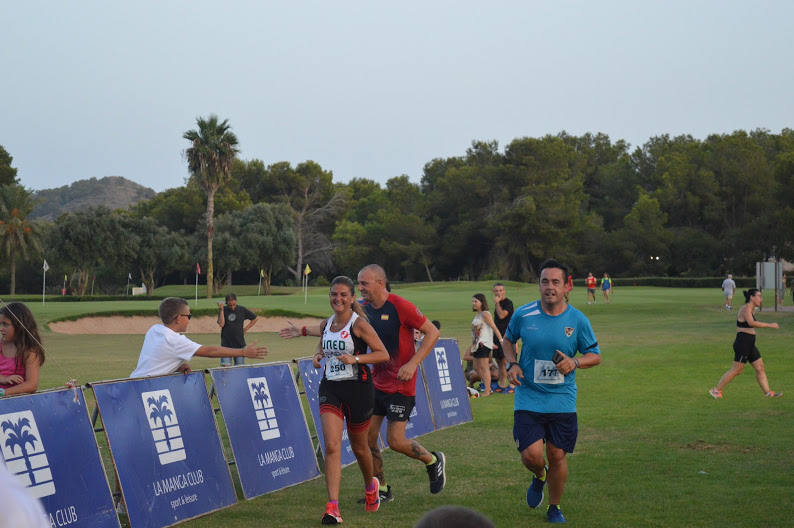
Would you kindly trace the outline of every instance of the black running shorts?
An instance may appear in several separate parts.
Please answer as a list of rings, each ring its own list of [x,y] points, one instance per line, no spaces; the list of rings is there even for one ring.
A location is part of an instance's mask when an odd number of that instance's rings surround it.
[[[372,383],[355,380],[329,381],[323,378],[320,384],[318,395],[320,407],[320,413],[334,413],[347,421],[349,431],[355,432],[366,429],[369,425],[369,421],[373,413],[374,395],[374,387]]]
[[[386,416],[388,421],[408,421],[411,413],[415,405],[415,396],[408,396],[398,393],[385,393],[375,388],[375,402],[373,414],[380,416]]]
[[[734,358],[735,362],[747,363],[748,362],[752,363],[761,358],[759,350],[755,346],[755,335],[744,332],[737,332],[736,338],[734,342],[733,347],[735,353]]]

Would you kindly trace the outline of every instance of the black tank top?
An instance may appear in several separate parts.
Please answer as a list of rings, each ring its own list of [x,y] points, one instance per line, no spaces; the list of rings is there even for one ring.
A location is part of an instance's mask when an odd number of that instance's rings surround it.
[[[737,317],[737,319],[736,324],[738,328],[752,328],[747,321],[739,321]],[[753,315],[751,311],[751,316],[752,320],[756,320],[755,319]]]

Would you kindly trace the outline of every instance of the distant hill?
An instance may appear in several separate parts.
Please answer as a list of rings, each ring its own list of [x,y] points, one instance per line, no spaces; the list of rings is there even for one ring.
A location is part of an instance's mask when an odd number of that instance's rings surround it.
[[[63,213],[95,207],[102,205],[111,209],[126,209],[137,202],[151,198],[157,193],[153,190],[119,176],[108,176],[100,179],[94,178],[77,181],[69,185],[53,189],[46,189],[33,192],[37,204],[29,217],[33,218],[54,220]]]

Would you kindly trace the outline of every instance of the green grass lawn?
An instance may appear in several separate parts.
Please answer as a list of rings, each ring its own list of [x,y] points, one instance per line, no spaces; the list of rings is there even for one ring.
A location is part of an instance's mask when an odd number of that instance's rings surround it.
[[[719,289],[674,289],[618,287],[609,304],[584,305],[584,288],[575,288],[571,303],[590,317],[604,357],[600,367],[578,372],[580,436],[575,453],[569,457],[569,478],[562,506],[570,525],[591,527],[794,526],[794,362],[792,358],[793,313],[762,313],[760,320],[780,322],[780,330],[760,329],[758,341],[772,389],[785,392],[783,399],[764,400],[750,367],[727,387],[720,402],[706,394],[732,362],[735,313],[720,310],[722,299]],[[344,469],[340,505],[346,526],[411,527],[428,509],[447,504],[460,504],[483,512],[501,527],[545,525],[544,511],[526,508],[524,497],[530,476],[520,463],[512,439],[512,396],[498,395],[472,400],[474,422],[426,435],[418,440],[429,449],[446,452],[448,485],[440,495],[430,495],[423,465],[387,450],[384,454],[385,473],[396,497],[376,514],[367,514],[354,502],[363,493],[360,473],[355,465]],[[135,366],[143,336],[64,336],[44,330],[43,337],[48,356],[42,372],[41,390],[57,386],[73,376],[83,382],[127,377]],[[318,526],[326,498],[323,478],[248,501],[241,498],[236,506],[183,524],[192,527]],[[490,283],[460,282],[436,284],[397,285],[394,291],[417,304],[428,317],[442,321],[441,336],[457,338],[463,347],[470,342],[471,296],[481,291],[490,301]],[[250,308],[277,309],[323,316],[329,314],[326,288],[311,288],[305,305],[303,295],[239,296],[239,303]],[[158,301],[29,304],[41,324],[67,315],[149,309],[155,314]],[[264,342],[270,350],[268,360],[284,360],[309,355],[317,343],[314,339],[281,340],[275,334],[255,333],[248,339]],[[507,283],[507,292],[516,307],[539,297],[536,285]],[[193,287],[169,287],[167,294],[193,297]],[[192,339],[205,344],[219,343],[218,335],[190,335]],[[193,309],[212,308],[217,301],[199,298]],[[200,359],[192,362],[194,369],[216,365],[216,360]]]

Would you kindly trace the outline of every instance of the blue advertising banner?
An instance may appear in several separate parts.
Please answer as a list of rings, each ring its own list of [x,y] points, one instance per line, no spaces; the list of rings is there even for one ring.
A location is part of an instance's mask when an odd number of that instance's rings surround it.
[[[325,455],[325,446],[321,420],[318,393],[323,374],[323,369],[314,369],[311,359],[300,359],[298,362],[298,367],[304,386],[306,395],[318,437],[319,444],[324,457]],[[347,429],[346,426],[343,430],[343,434],[341,450],[341,463],[343,467],[356,461],[356,459],[349,441]]]
[[[0,452],[7,469],[24,483],[32,494],[40,499],[48,515],[51,526],[77,528],[81,527],[118,528],[119,524],[108,483],[100,458],[93,429],[88,414],[82,392],[78,389],[65,389],[36,394],[0,399]]]
[[[234,455],[244,494],[248,499],[300,483],[321,476],[315,455],[309,431],[289,364],[282,363],[246,367],[220,368],[210,370]]]
[[[203,374],[195,373],[97,383],[92,386],[119,477],[131,527],[164,527],[235,504],[236,496],[228,466],[224,457]]]
[[[417,372],[415,406],[410,415],[408,423],[406,425],[406,437],[411,439],[434,431],[434,426],[428,398],[427,389],[421,367]],[[388,447],[387,434],[387,425],[388,421],[384,419],[380,428],[381,441],[383,448]]]
[[[430,403],[433,413],[435,425],[437,429],[472,421],[472,416],[470,404],[456,339],[439,339],[431,353],[422,361]]]

